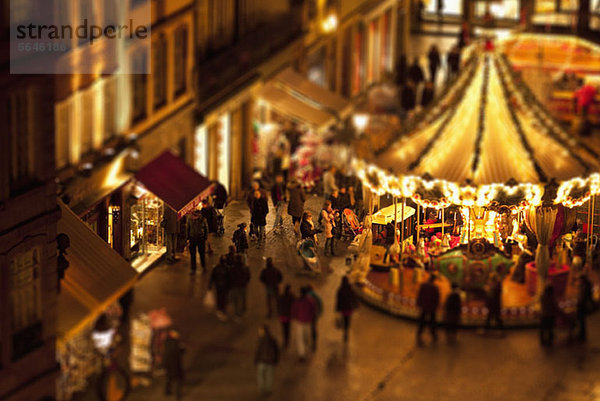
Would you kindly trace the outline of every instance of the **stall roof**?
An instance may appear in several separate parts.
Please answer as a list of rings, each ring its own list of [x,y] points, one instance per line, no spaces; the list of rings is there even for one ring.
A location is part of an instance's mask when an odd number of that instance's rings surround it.
[[[267,83],[261,92],[260,96],[280,112],[288,115],[295,119],[303,121],[317,128],[323,128],[349,115],[351,108],[349,102],[341,96],[317,85],[296,72],[291,68],[286,68]]]
[[[213,191],[213,186],[208,178],[204,177],[178,157],[169,151],[166,151],[137,172],[135,178],[140,182],[151,192],[160,198],[177,213],[179,219],[195,208],[203,198],[207,197]]]
[[[66,257],[69,262],[69,267],[66,271],[62,284],[58,304],[58,312],[57,333],[61,341],[65,341],[82,327],[90,323],[110,305],[114,302],[133,286],[137,278],[137,273],[127,261],[123,258],[95,233],[64,204],[59,201],[62,215],[58,223],[58,233],[65,233],[70,238],[70,246],[67,250]]]
[[[384,225],[394,221],[394,205],[392,205],[379,210],[379,211],[373,215],[372,222],[373,224]],[[404,218],[402,218],[402,204],[397,205],[396,219],[397,223],[407,219],[415,214],[415,209],[409,206],[404,206]]]
[[[538,205],[544,199],[571,206],[586,200],[586,192],[578,189],[588,186],[597,191],[598,154],[587,144],[575,138],[554,121],[525,85],[518,80],[505,57],[497,51],[480,51],[474,53],[465,65],[460,77],[422,116],[411,131],[381,154],[369,161],[357,161],[357,166],[365,184],[378,193],[390,193],[410,197],[427,207],[442,207],[452,204],[477,204],[486,205],[493,201],[509,205],[529,204]],[[560,187],[545,195],[546,185],[554,183]]]

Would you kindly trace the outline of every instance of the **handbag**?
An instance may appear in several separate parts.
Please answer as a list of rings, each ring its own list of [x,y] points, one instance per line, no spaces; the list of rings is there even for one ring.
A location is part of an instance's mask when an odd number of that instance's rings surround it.
[[[203,301],[205,308],[210,309],[214,309],[216,305],[216,301],[215,298],[214,293],[212,290],[208,290],[205,295]]]

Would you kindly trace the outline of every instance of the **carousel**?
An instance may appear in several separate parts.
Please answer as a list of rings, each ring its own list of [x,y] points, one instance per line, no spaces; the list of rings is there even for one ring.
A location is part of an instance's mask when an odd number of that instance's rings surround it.
[[[366,302],[397,315],[412,318],[417,317],[416,297],[419,285],[432,274],[436,275],[442,303],[454,283],[463,291],[462,325],[480,326],[486,319],[485,294],[491,280],[501,280],[503,286],[502,299],[504,324],[511,326],[531,326],[539,322],[539,297],[546,283],[552,282],[561,307],[567,311],[575,306],[578,292],[577,276],[588,273],[593,282],[597,282],[593,269],[596,239],[593,231],[595,198],[600,192],[600,167],[596,150],[568,134],[548,113],[527,88],[506,57],[489,41],[470,48],[460,74],[435,103],[420,113],[394,143],[381,151],[356,158],[353,163],[355,171],[372,195],[373,213],[366,222],[364,234],[369,250],[357,258],[353,272],[357,291]],[[376,211],[384,198],[393,204]]]

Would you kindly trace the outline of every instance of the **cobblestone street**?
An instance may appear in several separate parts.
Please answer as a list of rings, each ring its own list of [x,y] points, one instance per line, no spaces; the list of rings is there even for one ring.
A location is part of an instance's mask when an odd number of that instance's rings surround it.
[[[208,282],[208,274],[189,276],[189,261],[187,252],[176,265],[159,264],[139,281],[135,288],[135,297],[132,313],[144,312],[165,306],[180,330],[187,349],[184,359],[186,372],[183,400],[261,400],[256,384],[253,360],[259,325],[266,321],[265,293],[257,277],[264,264],[264,257],[271,256],[284,274],[284,282],[293,284],[296,292],[301,285],[311,282],[324,301],[324,313],[319,324],[318,350],[304,364],[297,360],[293,339],[276,370],[273,400],[374,400],[381,401],[404,400],[518,400],[529,401],[600,400],[600,340],[594,335],[600,326],[600,318],[596,314],[590,318],[590,342],[584,346],[564,345],[565,333],[559,332],[559,345],[548,351],[540,347],[536,330],[508,331],[504,337],[485,337],[471,330],[459,332],[459,344],[454,347],[446,346],[443,335],[435,346],[427,342],[424,348],[415,347],[415,323],[397,319],[363,305],[354,317],[349,346],[343,347],[341,332],[334,325],[335,292],[346,269],[342,243],[338,248],[338,257],[324,259],[325,273],[315,280],[298,274],[300,263],[294,248],[294,236],[288,216],[285,230],[281,235],[269,231],[265,250],[250,249],[249,255],[252,277],[249,289],[248,313],[241,322],[221,322],[203,307],[203,298]],[[226,209],[226,235],[221,239],[212,239],[215,253],[208,258],[209,266],[213,266],[218,256],[226,251],[233,228],[240,222],[249,219],[244,203],[234,203]],[[164,377],[155,377],[149,387],[138,386],[132,390],[129,399],[135,401],[175,399],[164,395]],[[307,203],[309,209],[316,213],[321,205],[321,198],[311,197]],[[274,318],[268,322],[276,336],[281,339],[279,323]],[[272,226],[275,213],[269,213],[268,228]],[[92,400],[96,395],[89,394],[81,398]]]

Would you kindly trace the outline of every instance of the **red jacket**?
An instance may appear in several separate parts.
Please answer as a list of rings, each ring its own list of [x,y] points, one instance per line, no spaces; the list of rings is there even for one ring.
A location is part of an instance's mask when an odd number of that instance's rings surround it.
[[[305,296],[293,302],[292,309],[292,318],[298,322],[307,324],[312,322],[317,316],[317,307],[316,303],[312,297]]]

